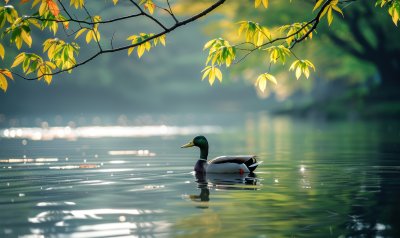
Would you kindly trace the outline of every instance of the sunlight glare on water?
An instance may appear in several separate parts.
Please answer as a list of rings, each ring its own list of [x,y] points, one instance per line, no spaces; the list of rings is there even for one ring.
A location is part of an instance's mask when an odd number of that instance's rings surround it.
[[[8,138],[38,140],[49,140],[60,139],[75,140],[79,138],[99,138],[112,137],[127,138],[160,136],[189,135],[199,133],[212,134],[221,132],[221,127],[217,126],[203,125],[205,126],[188,126],[184,127],[160,125],[153,126],[89,126],[73,128],[69,127],[48,127],[44,128],[34,127],[8,128],[0,130],[0,136],[4,138]]]

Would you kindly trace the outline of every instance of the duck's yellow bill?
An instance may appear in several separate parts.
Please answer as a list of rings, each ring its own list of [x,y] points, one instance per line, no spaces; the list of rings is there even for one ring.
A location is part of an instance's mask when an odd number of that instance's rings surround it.
[[[193,141],[190,142],[181,146],[181,148],[184,148],[193,147],[194,145]]]

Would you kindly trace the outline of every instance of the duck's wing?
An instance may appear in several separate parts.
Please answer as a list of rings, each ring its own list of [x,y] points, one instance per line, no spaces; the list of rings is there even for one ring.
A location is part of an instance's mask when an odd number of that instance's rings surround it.
[[[230,163],[243,164],[243,163],[251,165],[252,164],[257,163],[255,155],[237,155],[233,156],[220,156],[208,161],[208,164],[217,164]]]
[[[217,157],[213,159],[208,162],[209,165],[216,164],[214,165],[233,164],[245,165],[245,167],[249,172],[253,172],[261,162],[257,162],[256,156],[254,155],[238,155],[234,156],[223,156]]]

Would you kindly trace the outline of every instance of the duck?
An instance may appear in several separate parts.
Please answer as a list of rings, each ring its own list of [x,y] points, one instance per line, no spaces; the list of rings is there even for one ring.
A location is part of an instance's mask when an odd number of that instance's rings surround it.
[[[198,147],[200,150],[200,157],[196,163],[193,170],[197,173],[206,173],[233,174],[237,173],[242,174],[252,173],[262,162],[257,162],[257,159],[255,155],[244,155],[224,156],[220,156],[215,158],[208,161],[208,153],[209,147],[207,139],[201,135],[197,135],[194,139],[187,143],[181,146],[181,148]]]

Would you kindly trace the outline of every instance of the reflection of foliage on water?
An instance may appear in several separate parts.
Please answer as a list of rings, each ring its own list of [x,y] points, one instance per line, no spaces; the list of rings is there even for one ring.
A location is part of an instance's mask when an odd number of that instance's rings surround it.
[[[244,126],[245,134],[221,135],[218,154],[226,154],[227,151],[252,153],[256,152],[265,163],[256,170],[262,183],[259,190],[224,190],[211,192],[209,211],[197,214],[181,223],[177,224],[176,229],[182,231],[189,237],[195,237],[196,232],[190,232],[189,227],[197,227],[197,219],[206,220],[207,216],[217,220],[204,229],[209,229],[209,237],[221,237],[233,234],[237,237],[254,237],[261,234],[276,237],[313,237],[330,236],[335,237],[351,235],[358,237],[369,235],[385,236],[396,233],[393,206],[397,202],[393,200],[394,191],[399,185],[393,180],[398,178],[398,173],[383,173],[374,165],[387,163],[379,153],[381,144],[392,136],[382,137],[380,125],[373,123],[334,123],[328,127],[322,123],[314,124],[298,122],[283,118],[270,118],[264,114],[248,115]],[[219,230],[213,229],[216,221]]]

